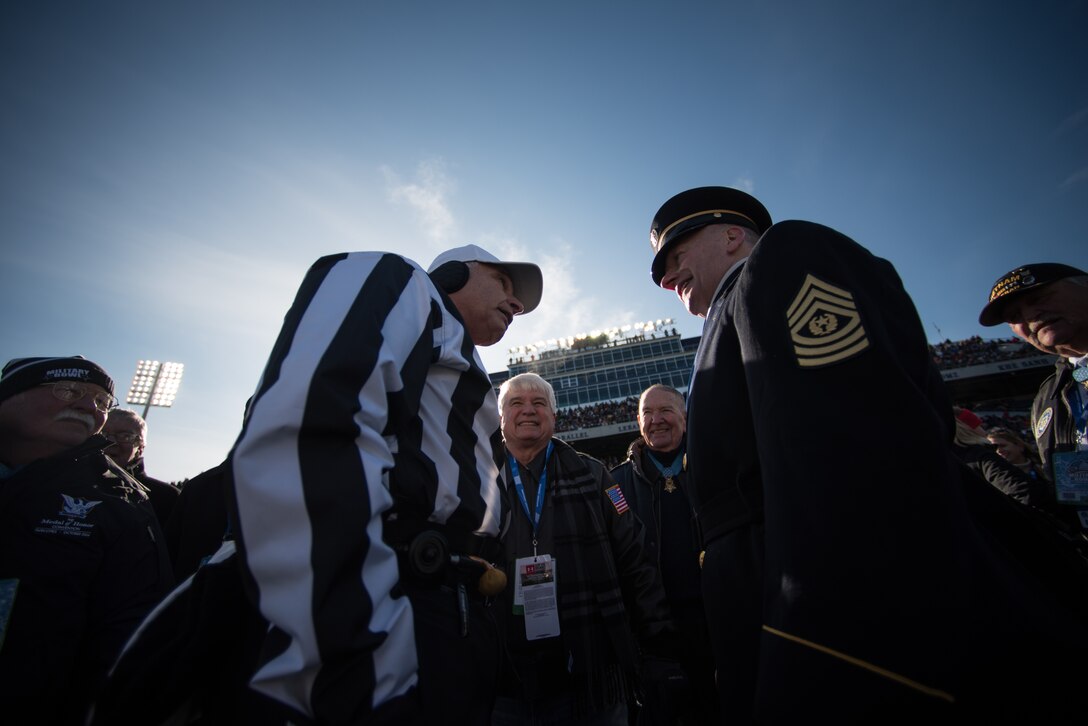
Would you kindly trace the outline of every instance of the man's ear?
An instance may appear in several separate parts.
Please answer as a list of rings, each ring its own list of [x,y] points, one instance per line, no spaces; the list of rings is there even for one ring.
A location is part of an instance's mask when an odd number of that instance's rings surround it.
[[[724,231],[727,252],[731,254],[735,252],[743,243],[745,239],[745,234],[742,228],[732,225],[727,225]]]

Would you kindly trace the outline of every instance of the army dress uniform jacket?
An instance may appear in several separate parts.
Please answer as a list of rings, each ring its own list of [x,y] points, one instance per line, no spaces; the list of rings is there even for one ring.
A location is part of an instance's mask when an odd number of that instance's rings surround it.
[[[30,463],[0,481],[0,580],[16,581],[13,600],[5,604],[6,634],[0,646],[0,690],[5,711],[10,714],[32,714],[35,724],[81,724],[88,704],[127,639],[143,618],[169,590],[173,581],[161,531],[142,487],[101,452],[106,440],[94,436],[89,442],[56,456]]]
[[[725,551],[708,548],[703,575],[708,614],[715,610],[706,581],[726,562],[731,591],[753,591],[759,605],[710,626],[723,629],[714,640],[742,643],[729,674],[718,655],[719,675],[749,680],[736,698],[752,700],[727,711],[770,723],[828,713],[844,720],[943,713],[947,708],[997,712],[1043,703],[1061,708],[1060,675],[1032,672],[1041,662],[1055,664],[1060,653],[1084,659],[1085,623],[1018,559],[984,519],[1010,502],[963,467],[951,454],[952,413],[917,314],[893,267],[835,230],[809,222],[785,221],[769,228],[740,271],[724,283],[708,314],[689,392],[688,476],[705,542],[725,537]]]

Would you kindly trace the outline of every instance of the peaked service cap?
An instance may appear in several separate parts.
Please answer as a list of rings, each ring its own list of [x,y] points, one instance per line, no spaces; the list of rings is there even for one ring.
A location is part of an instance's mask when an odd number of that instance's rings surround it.
[[[665,271],[665,263],[668,251],[679,238],[695,230],[708,225],[731,223],[750,228],[762,235],[772,224],[770,214],[760,202],[749,194],[734,188],[710,186],[690,189],[673,196],[660,207],[653,219],[650,232],[650,243],[655,255],[652,263],[651,274],[654,283],[659,285]]]

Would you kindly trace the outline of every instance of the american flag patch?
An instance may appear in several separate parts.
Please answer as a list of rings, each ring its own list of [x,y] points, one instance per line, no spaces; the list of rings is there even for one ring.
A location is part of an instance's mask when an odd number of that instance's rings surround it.
[[[607,494],[618,514],[622,514],[628,511],[628,506],[621,489],[619,485],[614,485],[606,490]]]

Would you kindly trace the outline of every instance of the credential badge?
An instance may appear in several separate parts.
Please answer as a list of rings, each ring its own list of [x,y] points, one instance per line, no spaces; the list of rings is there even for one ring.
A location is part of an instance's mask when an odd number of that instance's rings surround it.
[[[851,292],[825,282],[809,274],[787,310],[787,322],[799,366],[809,368],[821,367],[849,359],[867,348],[869,341]]]
[[[1034,434],[1037,440],[1041,437],[1048,427],[1053,417],[1053,407],[1049,407],[1044,410],[1035,423],[1034,430]]]

